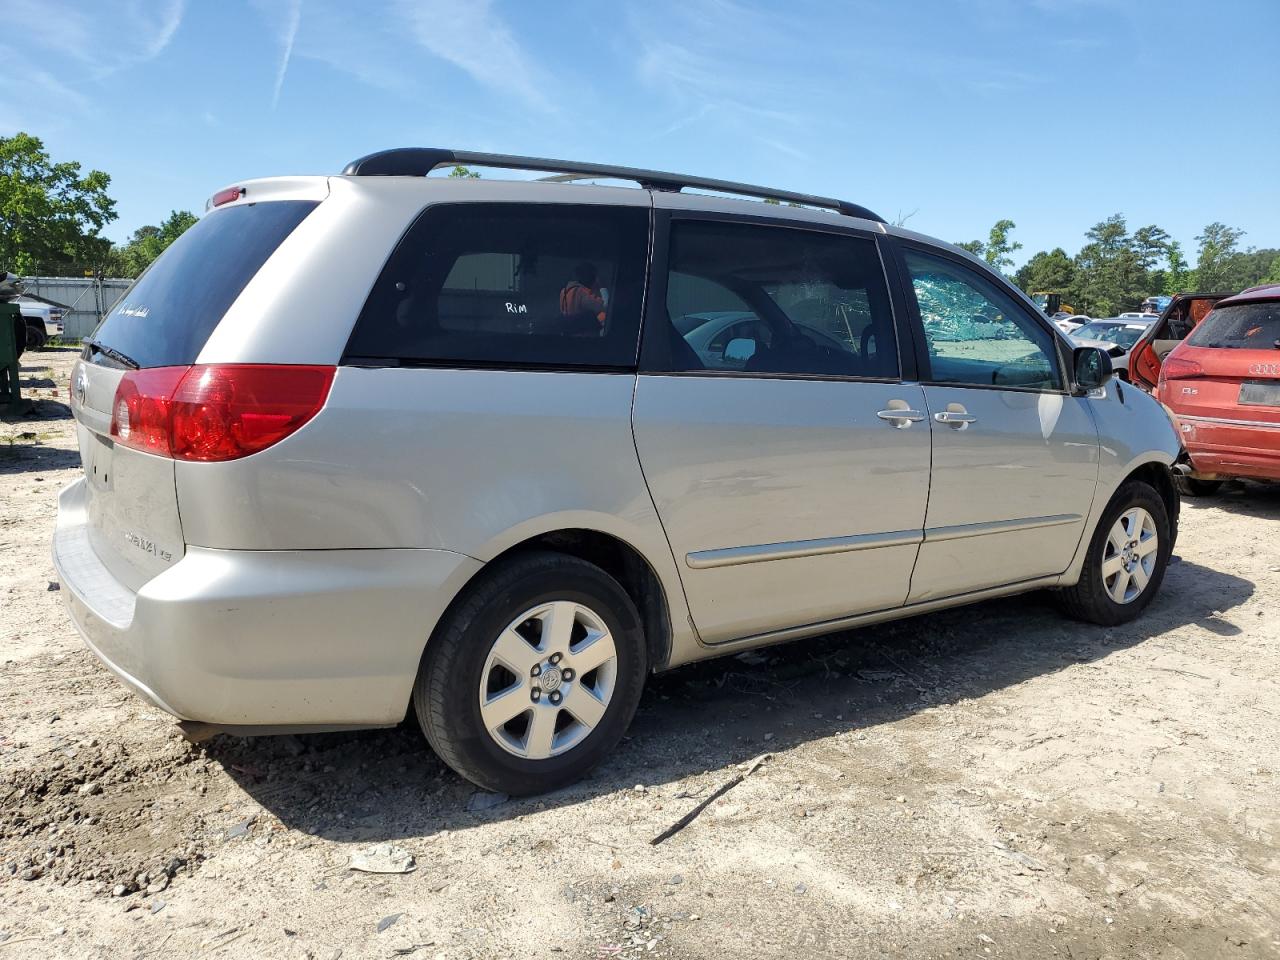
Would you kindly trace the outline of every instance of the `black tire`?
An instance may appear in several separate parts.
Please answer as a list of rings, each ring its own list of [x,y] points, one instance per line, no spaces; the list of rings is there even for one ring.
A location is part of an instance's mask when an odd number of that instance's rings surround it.
[[[1119,489],[1103,513],[1091,540],[1079,583],[1057,591],[1056,598],[1063,611],[1074,619],[1105,626],[1113,626],[1131,621],[1143,612],[1158,592],[1167,568],[1173,545],[1167,509],[1158,492],[1148,484],[1140,481],[1129,481]],[[1102,567],[1108,536],[1113,526],[1123,513],[1133,507],[1142,507],[1152,516],[1158,539],[1156,563],[1145,589],[1128,603],[1120,603],[1111,598],[1106,588]]]
[[[1220,480],[1204,480],[1183,476],[1177,476],[1175,481],[1179,491],[1183,496],[1198,497],[1212,496],[1218,493],[1224,482]]]
[[[38,350],[43,349],[47,342],[48,337],[42,322],[39,326],[29,323],[26,326],[25,337],[26,348],[29,350]]]
[[[451,607],[426,646],[414,688],[413,701],[424,734],[437,755],[458,774],[483,788],[511,795],[527,795],[549,791],[581,778],[616,746],[635,715],[649,667],[641,618],[626,591],[603,570],[579,558],[552,552],[531,552],[515,556],[484,572]],[[486,730],[481,718],[479,695],[481,677],[492,646],[503,630],[525,611],[552,600],[568,600],[588,606],[605,624],[613,637],[617,659],[617,673],[611,698],[600,721],[582,741],[561,754],[533,761],[507,752]]]

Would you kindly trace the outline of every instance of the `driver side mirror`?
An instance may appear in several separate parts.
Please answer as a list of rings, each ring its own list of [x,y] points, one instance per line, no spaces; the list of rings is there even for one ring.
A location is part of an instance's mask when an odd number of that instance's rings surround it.
[[[757,346],[756,340],[747,338],[734,338],[728,342],[724,350],[723,359],[726,363],[745,364],[755,355]]]
[[[1073,354],[1074,379],[1079,390],[1088,391],[1102,387],[1113,375],[1113,366],[1110,355],[1100,348],[1090,347],[1077,347]]]

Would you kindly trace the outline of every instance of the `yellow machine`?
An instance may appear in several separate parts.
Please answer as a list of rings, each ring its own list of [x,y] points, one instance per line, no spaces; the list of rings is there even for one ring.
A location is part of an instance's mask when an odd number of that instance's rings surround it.
[[[1060,312],[1074,314],[1075,310],[1072,306],[1062,303],[1062,295],[1058,293],[1042,292],[1032,292],[1031,298],[1043,312],[1050,316]]]

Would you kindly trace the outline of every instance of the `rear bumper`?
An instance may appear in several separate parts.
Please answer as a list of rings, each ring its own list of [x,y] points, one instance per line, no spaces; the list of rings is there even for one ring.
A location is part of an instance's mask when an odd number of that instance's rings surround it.
[[[231,551],[192,547],[170,567],[133,593],[113,577],[96,556],[88,540],[82,479],[62,491],[52,553],[69,614],[92,651],[126,684],[156,706],[180,719],[243,727],[390,725],[403,719],[424,644],[451,598],[482,565],[472,558],[442,550]]]
[[[1206,479],[1221,477],[1239,477],[1280,480],[1280,423],[1252,422],[1241,420],[1192,416],[1177,416],[1181,439],[1189,455],[1196,476]]]

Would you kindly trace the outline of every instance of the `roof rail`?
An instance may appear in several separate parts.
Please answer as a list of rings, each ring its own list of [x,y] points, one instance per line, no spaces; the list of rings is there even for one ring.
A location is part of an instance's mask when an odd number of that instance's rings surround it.
[[[374,153],[352,161],[341,172],[346,176],[424,176],[442,166],[471,164],[498,168],[572,174],[581,177],[596,177],[634,181],[646,189],[679,192],[686,187],[766,199],[791,202],[813,207],[835,210],[845,215],[883,223],[884,219],[863,206],[843,200],[723,180],[629,167],[438,148],[397,148]]]

